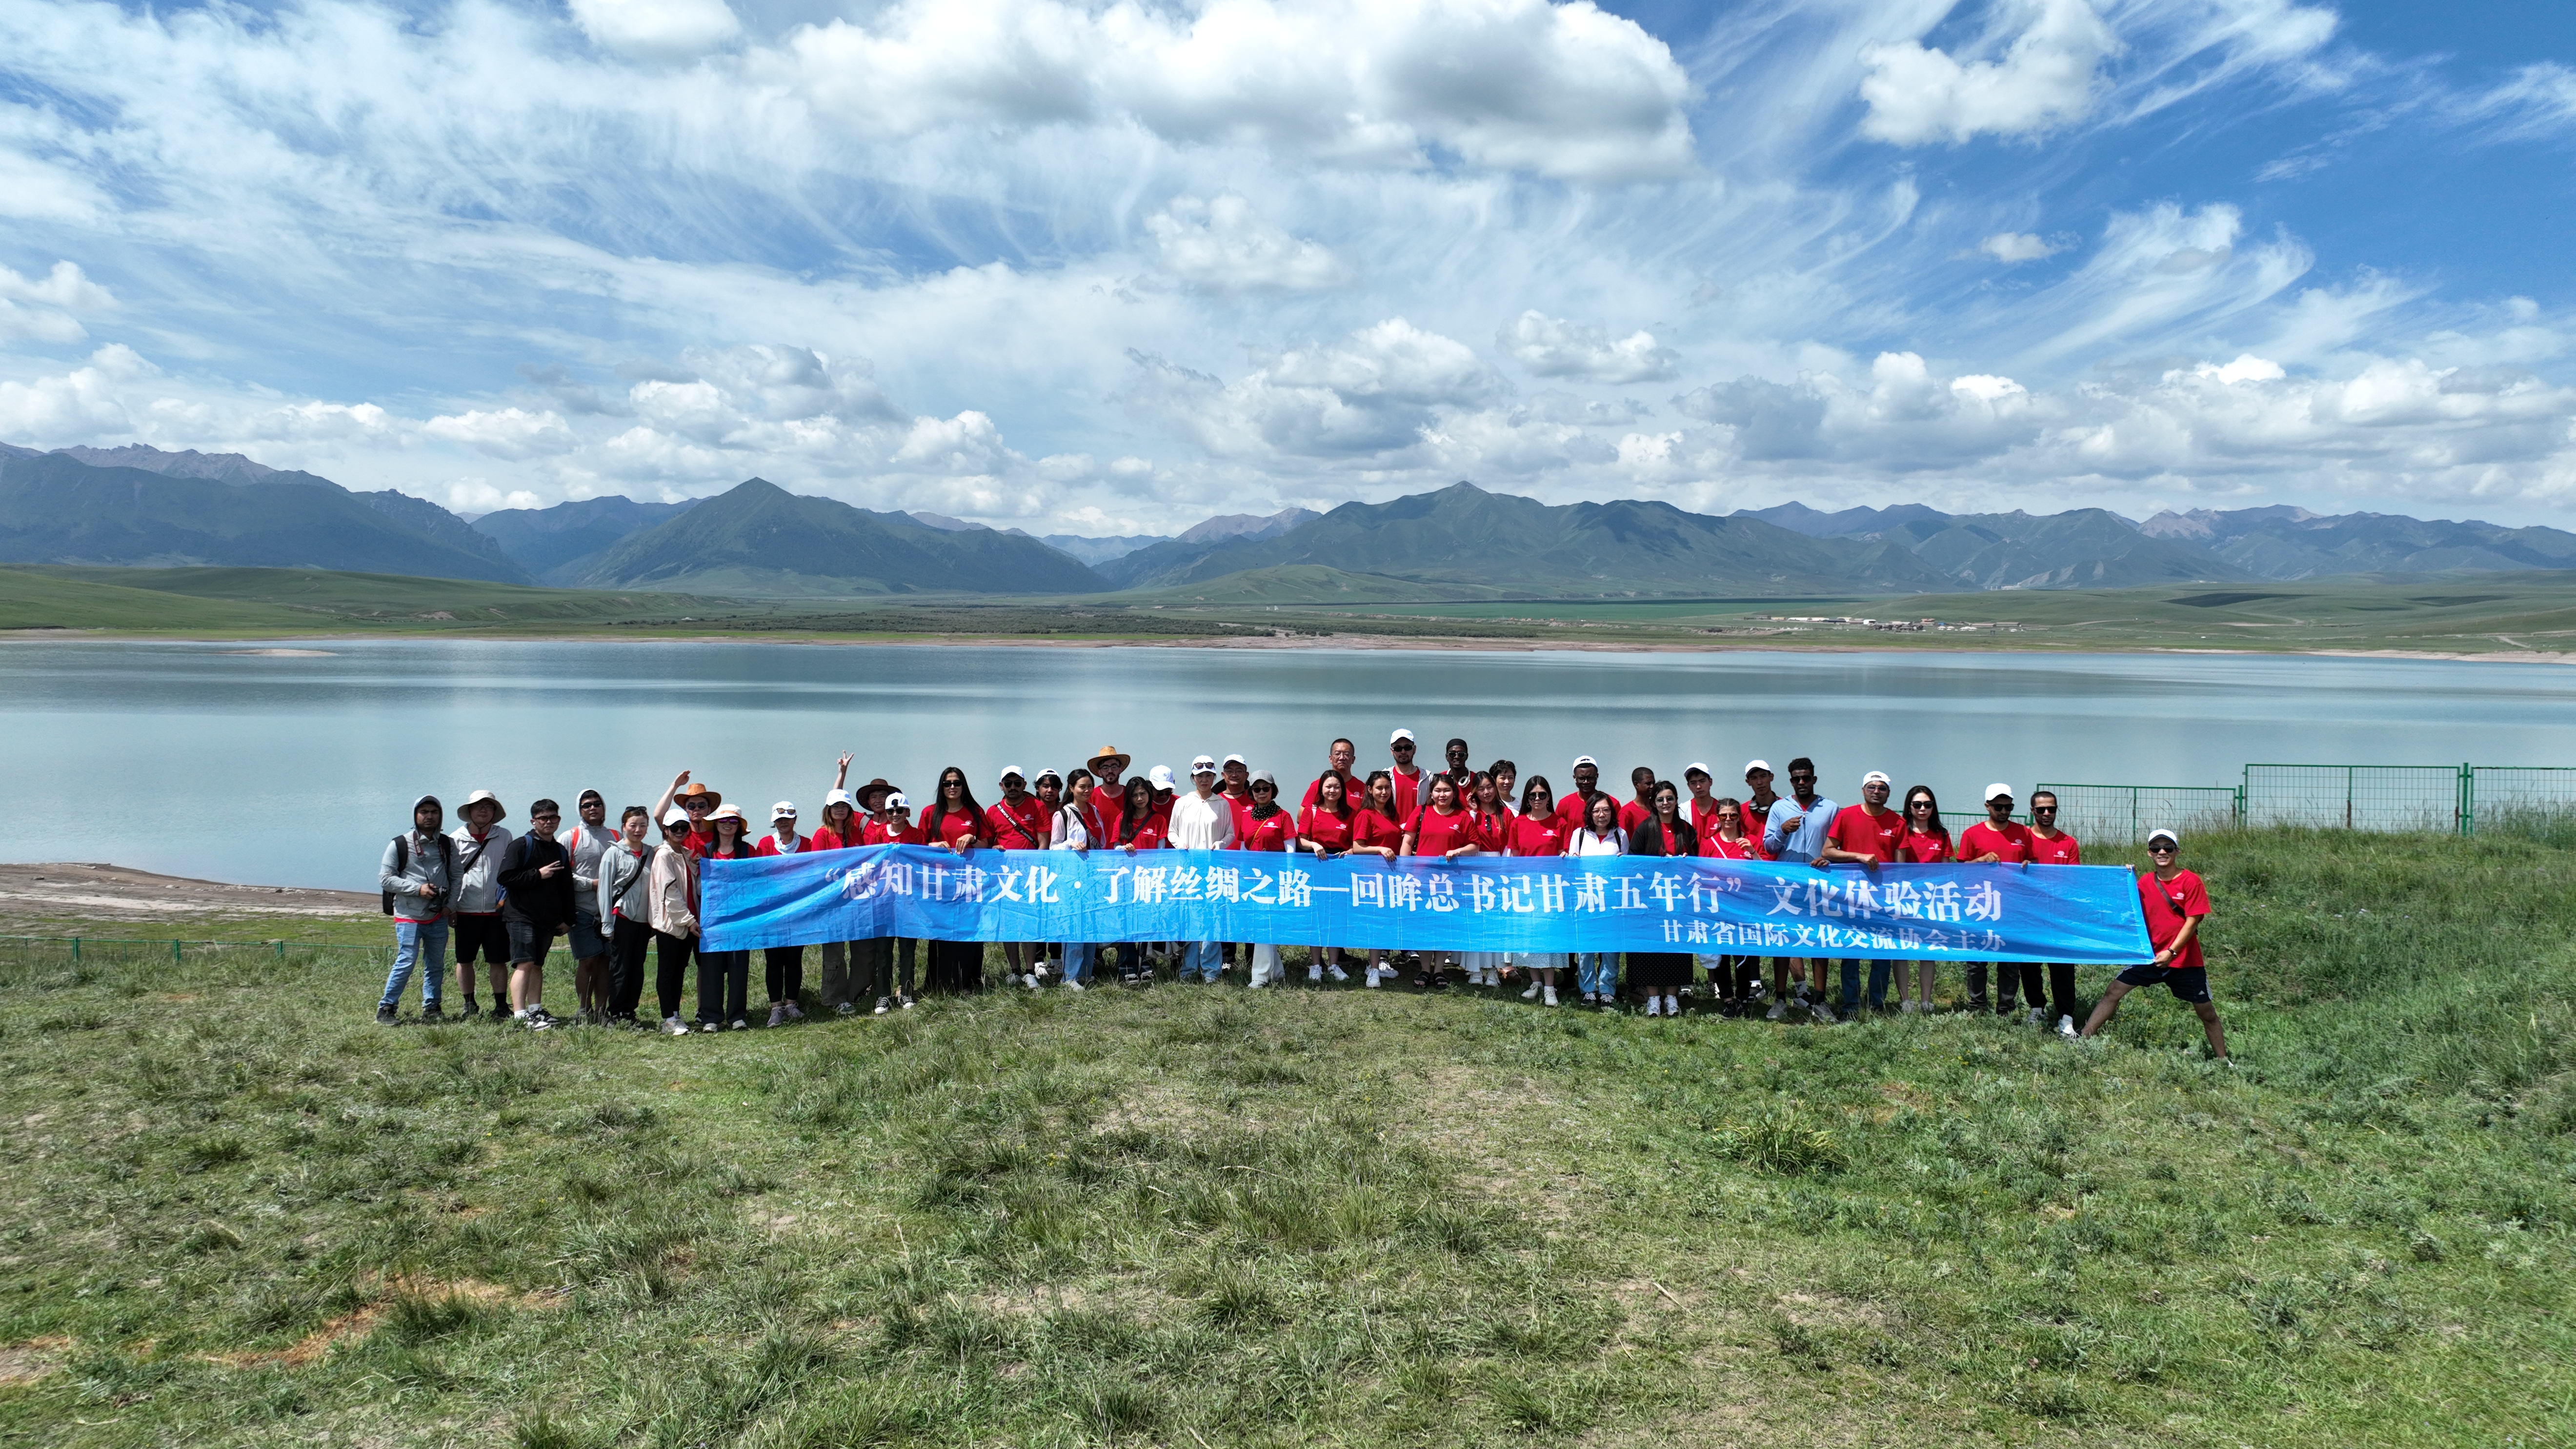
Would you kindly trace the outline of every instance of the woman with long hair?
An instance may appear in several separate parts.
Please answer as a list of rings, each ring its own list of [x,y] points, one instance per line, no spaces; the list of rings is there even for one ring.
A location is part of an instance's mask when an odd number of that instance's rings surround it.
[[[1365,798],[1354,811],[1350,854],[1372,854],[1390,862],[1401,850],[1404,840],[1393,774],[1386,770],[1375,770],[1365,778]],[[1364,975],[1364,987],[1377,988],[1382,978],[1392,977],[1396,972],[1386,965],[1386,953],[1382,948],[1370,947],[1369,965]]]
[[[1478,822],[1462,801],[1457,781],[1445,773],[1429,779],[1429,805],[1418,813],[1403,834],[1404,855],[1451,860],[1481,852]],[[1434,989],[1444,984],[1444,972],[1457,952],[1423,951],[1414,984],[1419,989]]]
[[[1094,794],[1105,820],[1103,839],[1094,842],[1096,847],[1121,850],[1132,855],[1141,850],[1157,850],[1165,847],[1165,818],[1158,807],[1154,785],[1149,777],[1141,774],[1127,779],[1113,815],[1110,802],[1097,800],[1103,792],[1095,788]],[[1140,945],[1128,942],[1119,952],[1119,980],[1127,986],[1151,982],[1153,969]]]
[[[1731,796],[1713,798],[1708,809],[1708,828],[1699,834],[1701,856],[1709,858],[1740,860],[1762,860],[1760,837],[1749,832],[1741,801]],[[1759,959],[1750,955],[1720,956],[1712,958],[1717,964],[1711,972],[1712,984],[1719,997],[1720,1015],[1733,1018],[1742,1014],[1760,987]]]
[[[1919,785],[1909,788],[1904,798],[1905,833],[1899,844],[1900,860],[1908,863],[1935,864],[1956,860],[1956,847],[1949,831],[1942,821],[1935,793],[1929,786]],[[1926,959],[1915,964],[1915,991],[1909,996],[1902,969],[1899,973],[1900,1013],[1930,1013],[1933,1009],[1933,999],[1937,978],[1937,963]]]
[[[1534,776],[1521,793],[1519,813],[1512,820],[1504,853],[1514,857],[1551,858],[1564,854],[1564,839],[1555,819],[1553,790],[1545,776]],[[1556,985],[1558,972],[1565,965],[1566,955],[1561,952],[1516,952],[1519,965],[1530,973],[1533,982],[1523,994],[1524,1000],[1541,999],[1551,1009],[1559,1005]]]
[[[1095,778],[1089,769],[1078,766],[1065,773],[1063,797],[1054,807],[1049,848],[1083,854],[1093,845],[1088,824]],[[1063,942],[1062,988],[1076,992],[1085,991],[1101,947],[1091,942]],[[1054,773],[1042,774],[1039,786],[1042,794]]]
[[[1516,818],[1495,777],[1489,771],[1472,775],[1468,788],[1468,806],[1474,818],[1478,854],[1507,855],[1512,825]],[[1510,962],[1505,952],[1479,950],[1462,953],[1462,963],[1469,986],[1501,987],[1503,970]]]
[[[747,1029],[748,949],[699,953],[697,1028],[701,1033]],[[709,818],[711,841],[704,853],[707,859],[747,859],[755,857],[756,849],[747,836],[746,821],[738,805],[719,805]]]
[[[1356,813],[1340,775],[1328,774],[1317,781],[1315,801],[1297,813],[1295,849],[1312,853],[1319,861],[1351,851]],[[1310,945],[1310,962],[1329,963],[1335,981],[1348,980],[1342,965],[1342,950],[1339,946]]]
[[[941,770],[929,809],[920,817],[926,844],[966,855],[978,847],[991,848],[995,835],[985,811],[977,804],[964,770],[952,765]],[[981,991],[984,942],[933,940],[929,944],[925,986],[930,990],[962,993]]]
[[[1619,801],[1605,792],[1596,792],[1588,799],[1584,820],[1567,843],[1565,853],[1569,857],[1626,855],[1628,846],[1627,833],[1618,825]],[[1608,1007],[1616,1001],[1618,952],[1582,951],[1574,953],[1578,981],[1584,1004]]]
[[[1679,789],[1672,781],[1657,781],[1646,789],[1649,813],[1629,831],[1628,854],[1635,856],[1688,857],[1699,853],[1694,831],[1681,810]],[[1631,984],[1644,993],[1647,1017],[1681,1015],[1679,990],[1689,983],[1694,962],[1690,952],[1630,952],[1626,955]]]

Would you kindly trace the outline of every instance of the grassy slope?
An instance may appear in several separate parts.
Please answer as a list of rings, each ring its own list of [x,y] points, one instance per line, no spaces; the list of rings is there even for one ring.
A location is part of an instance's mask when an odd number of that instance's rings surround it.
[[[299,570],[0,568],[0,628],[74,628],[245,635],[386,630],[508,636],[692,637],[715,634],[827,639],[926,637],[1156,639],[1249,632],[1571,642],[1602,646],[2116,649],[2161,647],[2269,650],[2398,649],[2507,654],[2576,648],[2576,576],[2538,574],[2331,580],[2301,584],[2082,591],[2026,591],[1905,598],[1558,601],[1471,600],[1464,589],[1421,588],[1392,601],[1368,591],[1399,582],[1309,566],[1238,575],[1186,590],[1064,599],[738,600],[636,591],[613,593]],[[2019,621],[2018,633],[1886,633],[1858,626],[1778,623],[1749,616],[1785,614]]]
[[[617,1033],[373,1028],[365,968],[17,962],[0,1003],[0,1120],[12,1121],[0,1429],[62,1445],[249,1444],[329,1436],[380,1444],[1290,1444],[1691,1443],[2540,1444],[2576,1435],[2570,971],[2576,881],[2567,852],[2511,842],[2271,835],[2209,845],[2217,981],[2244,1067],[2198,1061],[2188,1012],[2158,995],[2128,1005],[2109,1043],[2078,1047],[1960,1014],[1822,1029],[1696,1019],[1677,1024],[1403,994],[1184,988],[934,1001],[909,1016],[677,1042]]]

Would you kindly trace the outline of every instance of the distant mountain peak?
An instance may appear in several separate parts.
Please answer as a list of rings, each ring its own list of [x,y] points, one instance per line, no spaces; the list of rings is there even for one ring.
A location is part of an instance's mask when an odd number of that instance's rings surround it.
[[[237,453],[208,454],[194,450],[171,452],[136,443],[109,449],[81,446],[61,448],[54,451],[94,467],[129,467],[171,476],[237,483],[257,482],[282,472]]]
[[[1303,508],[1291,507],[1270,515],[1235,514],[1210,517],[1177,536],[1181,541],[1195,543],[1233,537],[1264,539],[1277,536],[1321,515]]]
[[[969,522],[945,515],[926,511],[914,511],[904,515],[912,520],[925,526],[943,531],[955,532],[989,528],[988,525]]]

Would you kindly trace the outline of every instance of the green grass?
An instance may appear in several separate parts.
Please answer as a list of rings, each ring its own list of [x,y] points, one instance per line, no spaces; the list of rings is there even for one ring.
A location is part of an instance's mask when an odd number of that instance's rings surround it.
[[[2570,1011],[2576,855],[2532,841],[2271,833],[2195,842],[2219,909],[2208,940],[2239,1066],[2204,1061],[2190,1013],[2158,993],[2132,997],[2105,1042],[2078,1046],[1962,1013],[1819,1028],[1697,1018],[1672,1023],[1402,992],[1179,988],[930,1001],[913,1014],[681,1041],[598,1032],[372,1026],[373,971],[342,956],[85,957],[0,950],[0,1109],[13,1159],[0,1226],[0,1434],[46,1444],[784,1445],[1954,1443],[2537,1445],[2575,1438],[2576,1011]]]

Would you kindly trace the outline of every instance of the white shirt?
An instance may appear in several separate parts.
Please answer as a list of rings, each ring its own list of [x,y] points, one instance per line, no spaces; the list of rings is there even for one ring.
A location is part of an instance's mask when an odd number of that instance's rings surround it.
[[[1203,798],[1194,792],[1176,797],[1172,810],[1166,840],[1172,848],[1201,850],[1227,848],[1234,840],[1234,820],[1230,802],[1219,794]]]
[[[1571,856],[1597,856],[1624,855],[1626,851],[1626,832],[1615,825],[1608,837],[1598,836],[1587,826],[1579,829],[1570,843],[1567,854]]]

